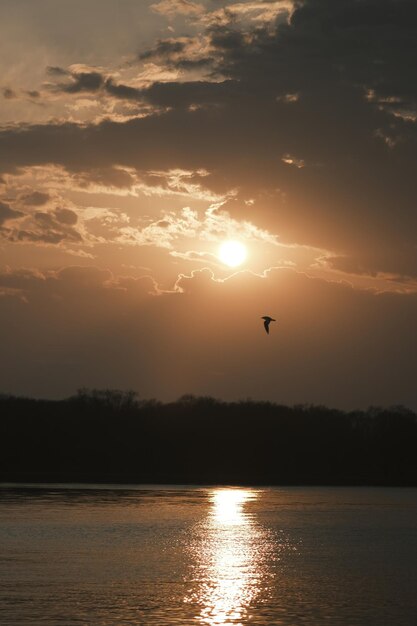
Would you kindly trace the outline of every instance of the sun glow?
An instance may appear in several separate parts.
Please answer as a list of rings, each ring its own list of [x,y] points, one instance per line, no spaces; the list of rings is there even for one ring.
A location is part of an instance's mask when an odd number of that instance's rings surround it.
[[[245,246],[241,243],[233,240],[229,240],[222,244],[219,250],[219,259],[226,265],[231,267],[235,267],[242,264],[245,260],[247,256],[247,250]]]

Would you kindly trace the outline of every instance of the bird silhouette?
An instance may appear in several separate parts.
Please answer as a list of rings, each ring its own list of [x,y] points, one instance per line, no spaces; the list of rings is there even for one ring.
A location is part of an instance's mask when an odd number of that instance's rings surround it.
[[[271,321],[275,322],[276,321],[275,319],[270,317],[271,316],[262,316],[264,317],[260,318],[264,320],[264,325],[266,333],[269,334],[269,325]]]

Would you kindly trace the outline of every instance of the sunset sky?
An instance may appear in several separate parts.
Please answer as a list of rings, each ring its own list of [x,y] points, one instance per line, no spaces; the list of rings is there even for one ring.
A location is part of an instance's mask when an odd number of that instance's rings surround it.
[[[0,317],[1,323],[0,392],[55,398],[69,396],[81,387],[135,389],[142,397],[172,400],[186,393],[229,399],[255,398],[283,403],[317,403],[349,409],[401,404],[417,410],[417,5],[415,0],[238,0],[2,0],[0,7]],[[228,240],[240,243],[247,257],[231,268],[219,250]],[[277,319],[266,335],[261,321],[265,314]]]

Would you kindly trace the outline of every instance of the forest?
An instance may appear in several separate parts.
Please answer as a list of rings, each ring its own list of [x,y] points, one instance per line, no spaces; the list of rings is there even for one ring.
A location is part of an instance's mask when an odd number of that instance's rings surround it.
[[[401,406],[386,408],[372,407],[364,411],[345,412],[320,406],[301,405],[289,406],[249,400],[226,402],[209,397],[184,396],[172,403],[140,399],[135,392],[127,391],[82,389],[74,396],[64,400],[42,400],[4,395],[0,396],[0,482],[71,482],[187,484],[284,485],[350,485],[417,486],[417,414]]]

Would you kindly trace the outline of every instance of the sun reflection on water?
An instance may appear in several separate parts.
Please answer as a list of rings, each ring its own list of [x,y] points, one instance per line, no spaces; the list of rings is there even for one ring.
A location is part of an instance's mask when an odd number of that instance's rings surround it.
[[[208,517],[200,528],[200,540],[194,548],[194,556],[197,560],[196,573],[200,583],[192,598],[201,608],[197,618],[200,623],[209,626],[222,626],[243,624],[248,614],[250,606],[259,595],[265,583],[265,568],[263,563],[268,546],[266,531],[257,524],[252,514],[245,509],[248,503],[257,499],[259,492],[254,490],[232,489],[216,489],[210,495],[211,508]]]
[[[251,499],[256,499],[256,492],[233,489],[221,489],[212,494],[211,500],[213,504],[213,509],[211,512],[212,521],[216,525],[242,525],[249,522],[248,517],[244,512],[243,507],[244,503]]]

